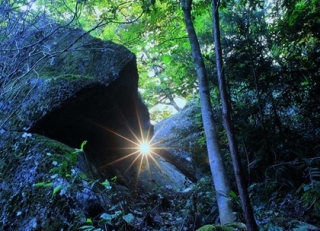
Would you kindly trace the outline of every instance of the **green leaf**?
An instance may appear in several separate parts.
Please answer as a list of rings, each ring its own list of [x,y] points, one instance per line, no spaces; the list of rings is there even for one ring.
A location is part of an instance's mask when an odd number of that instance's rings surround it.
[[[105,181],[101,183],[104,187],[105,186],[106,189],[110,190],[112,188],[109,181],[106,179]]]
[[[88,176],[84,173],[78,173],[78,175],[81,179],[86,180],[88,180]]]
[[[71,165],[75,165],[75,164],[77,160],[78,153],[72,153],[70,156],[70,160],[71,164],[70,162]]]
[[[230,197],[236,200],[240,199],[239,198],[237,194],[233,191],[230,191],[229,195],[232,196]]]
[[[85,144],[86,146],[87,141],[86,140],[82,142],[80,149],[82,152],[84,149]]]
[[[32,185],[35,187],[50,187],[54,184],[51,182],[47,183],[45,182],[39,182],[35,184]]]
[[[162,58],[163,63],[168,65],[169,64],[170,64],[172,60],[172,56],[168,55],[163,55]]]
[[[203,226],[196,230],[199,231],[213,231],[217,229],[212,225],[206,225],[204,226]]]
[[[91,218],[87,218],[86,221],[86,223],[92,223],[92,219]]]
[[[111,181],[115,183],[117,180],[117,176],[113,176],[115,177],[111,178]]]
[[[61,191],[62,187],[62,185],[60,185],[56,186],[53,190],[53,195],[54,195]]]

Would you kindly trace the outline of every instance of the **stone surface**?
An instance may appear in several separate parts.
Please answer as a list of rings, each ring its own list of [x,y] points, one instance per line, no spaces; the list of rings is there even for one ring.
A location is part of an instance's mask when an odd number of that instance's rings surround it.
[[[0,202],[1,206],[0,225],[1,230],[66,230],[72,226],[76,228],[85,222],[86,218],[89,214],[94,215],[94,210],[91,209],[91,205],[100,204],[98,194],[83,187],[77,187],[74,176],[67,177],[63,177],[55,170],[64,160],[64,158],[74,151],[72,148],[44,137],[28,133],[10,132],[6,132],[1,134],[4,141],[13,145],[0,148],[1,160]],[[61,185],[61,190],[54,195],[53,190]],[[39,187],[35,185],[41,183],[47,183],[47,186]],[[72,166],[67,166],[66,172],[71,173]]]
[[[154,142],[157,143],[160,148],[158,152],[166,160],[174,165],[187,176],[192,179],[200,179],[204,174],[209,172],[206,147],[204,141],[199,138],[204,137],[199,103],[195,100],[189,102],[182,111],[156,124]]]

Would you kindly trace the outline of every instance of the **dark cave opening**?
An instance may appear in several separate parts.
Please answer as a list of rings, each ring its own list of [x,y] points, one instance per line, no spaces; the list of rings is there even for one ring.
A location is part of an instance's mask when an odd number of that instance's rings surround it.
[[[64,102],[59,108],[54,109],[34,124],[28,132],[42,135],[61,142],[71,147],[80,148],[82,141],[88,141],[84,148],[87,159],[98,168],[108,166],[102,170],[103,174],[110,176],[116,171],[124,171],[125,167],[130,165],[129,160],[120,161],[123,163],[112,164],[126,154],[125,149],[133,144],[127,140],[136,141],[136,137],[140,138],[142,133],[149,133],[149,138],[153,132],[153,127],[150,123],[148,110],[140,98],[136,88],[126,81],[123,77],[107,86],[101,84],[97,84],[83,89],[73,96],[68,102]]]
[[[106,86],[99,85],[80,91],[71,101],[66,103],[61,107],[52,111],[36,123],[28,132],[39,134],[61,142],[67,145],[78,149],[84,140],[88,141],[87,150],[89,149],[101,147],[112,147],[117,140],[117,138],[113,137],[108,131],[102,128],[108,128],[111,130],[121,127],[120,122],[115,115],[115,113],[118,109],[111,99]],[[90,157],[94,157],[91,154]]]

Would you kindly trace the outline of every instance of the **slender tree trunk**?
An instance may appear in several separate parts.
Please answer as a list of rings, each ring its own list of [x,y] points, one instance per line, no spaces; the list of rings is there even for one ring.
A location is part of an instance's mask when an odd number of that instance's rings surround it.
[[[216,58],[217,73],[222,107],[222,112],[224,125],[228,139],[230,152],[231,154],[233,166],[241,203],[245,218],[248,230],[253,231],[259,231],[254,217],[253,211],[248,194],[247,189],[247,185],[244,178],[244,173],[241,164],[241,160],[238,151],[238,146],[236,141],[234,128],[231,113],[231,106],[229,93],[228,93],[224,76],[222,61],[222,55],[220,39],[220,30],[219,19],[218,4],[218,0],[212,0],[213,21],[214,35],[214,39]]]
[[[170,105],[174,107],[177,111],[181,111],[181,109],[174,100],[173,95],[169,93],[167,94],[166,95],[166,96],[169,100],[170,101]]]
[[[181,0],[181,3],[184,14],[184,18],[192,50],[192,54],[194,61],[196,71],[198,80],[201,105],[202,118],[205,132],[208,153],[211,171],[212,175],[217,198],[218,210],[219,208],[220,222],[223,224],[233,222],[234,218],[231,201],[229,198],[230,192],[230,188],[229,183],[223,162],[220,151],[217,134],[214,123],[208,83],[205,66],[198,41],[193,24],[191,14],[191,8],[192,0]]]
[[[277,106],[274,98],[272,94],[272,90],[270,90],[269,93],[270,96],[269,96],[271,100],[272,110],[274,118],[274,125],[275,123],[274,129],[274,133],[278,133],[279,134],[283,137],[284,135],[282,129],[282,125],[281,120],[278,114]],[[278,131],[275,129],[278,128]]]

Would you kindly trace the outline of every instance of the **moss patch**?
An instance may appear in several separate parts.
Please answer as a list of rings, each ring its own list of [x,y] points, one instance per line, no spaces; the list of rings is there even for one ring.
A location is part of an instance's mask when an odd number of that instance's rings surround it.
[[[72,189],[73,185],[70,179],[59,176],[53,177],[53,173],[50,172],[60,159],[74,150],[60,143],[41,136],[15,132],[10,134],[4,134],[7,144],[0,149],[1,158],[0,173],[1,190],[0,199],[2,203],[0,210],[0,229],[3,230],[59,230],[63,228],[66,230],[76,230],[85,220],[85,212],[82,204],[74,200],[76,191]],[[60,184],[69,189],[64,193],[58,193],[53,196],[53,187]],[[34,187],[37,182],[52,182],[52,187]]]

